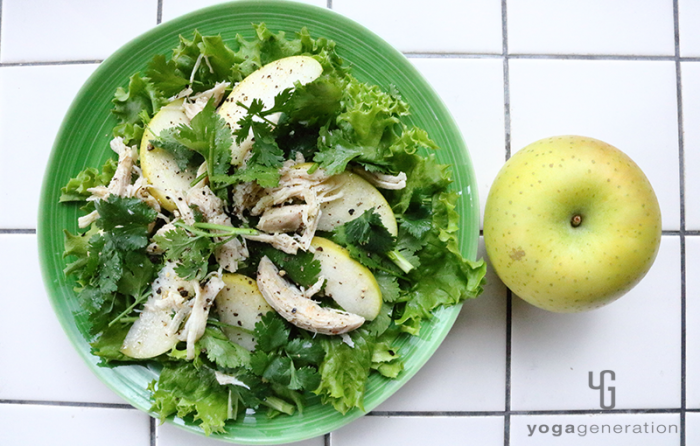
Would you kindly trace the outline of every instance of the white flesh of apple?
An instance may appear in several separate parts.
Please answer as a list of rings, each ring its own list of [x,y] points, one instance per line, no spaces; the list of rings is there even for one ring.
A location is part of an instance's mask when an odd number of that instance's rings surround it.
[[[292,88],[298,82],[303,85],[317,79],[322,73],[323,69],[319,62],[308,56],[292,56],[272,62],[252,73],[235,86],[230,94],[220,107],[218,112],[230,126],[233,132],[239,128],[238,121],[247,114],[247,110],[238,104],[238,101],[246,106],[251,104],[254,99],[260,99],[267,109],[274,104],[274,99],[276,95],[288,88]],[[252,135],[238,146],[235,142],[232,148],[232,164],[239,166],[252,146]],[[269,116],[268,119],[276,123],[279,116]]]
[[[223,331],[230,340],[252,351],[255,347],[256,343],[253,335],[249,332],[254,330],[256,323],[261,320],[262,316],[268,312],[273,310],[264,299],[258,288],[255,280],[240,274],[223,274],[225,286],[218,294],[215,301],[219,321],[235,327],[224,327]]]
[[[133,324],[126,337],[121,348],[122,353],[133,358],[151,358],[171,350],[178,342],[178,333],[182,319],[174,316],[176,308],[163,304],[169,299],[173,301],[182,301],[181,291],[187,291],[189,297],[196,295],[192,284],[176,275],[172,264],[166,264],[152,285],[152,293],[144,307],[138,320]]]
[[[140,148],[140,161],[143,174],[150,184],[149,191],[166,210],[173,211],[177,208],[173,199],[176,194],[180,195],[190,188],[190,183],[195,179],[194,172],[180,170],[171,154],[163,149],[153,147],[150,143],[162,130],[177,126],[183,123],[188,124],[189,120],[181,108],[183,98],[170,103],[159,110],[150,122],[143,135]]]
[[[311,249],[314,253],[314,258],[320,262],[322,276],[326,279],[325,288],[325,294],[330,297],[347,312],[359,315],[368,320],[373,320],[378,315],[382,305],[382,298],[378,283],[370,270],[355,260],[351,258],[347,250],[331,241],[320,237],[314,237],[311,244]]]
[[[381,218],[382,222],[392,236],[396,236],[398,232],[394,214],[390,206],[382,194],[370,183],[358,175],[350,172],[344,172],[331,178],[328,182],[337,184],[337,191],[342,193],[341,198],[321,204],[321,217],[319,218],[318,229],[322,231],[331,231],[336,227],[361,216],[367,209],[374,208]]]

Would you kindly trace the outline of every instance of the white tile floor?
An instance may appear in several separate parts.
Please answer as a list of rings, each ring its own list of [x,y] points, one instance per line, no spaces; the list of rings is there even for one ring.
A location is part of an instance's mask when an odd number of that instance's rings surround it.
[[[482,210],[492,180],[509,154],[542,137],[572,132],[600,138],[626,151],[647,173],[661,202],[664,234],[661,251],[649,275],[628,296],[604,309],[580,315],[553,315],[536,310],[510,294],[491,271],[484,296],[467,304],[446,341],[414,379],[370,415],[328,435],[300,443],[305,446],[388,445],[636,445],[700,445],[700,203],[700,125],[700,6],[696,0],[589,0],[507,0],[425,1],[307,0],[313,6],[328,7],[363,24],[401,50],[437,90],[463,132],[475,167]],[[99,62],[130,39],[162,22],[220,0],[193,1],[175,0],[0,0],[0,282],[6,285],[0,319],[0,445],[12,446],[31,444],[170,446],[219,443],[184,433],[170,425],[158,426],[137,410],[131,409],[89,372],[62,333],[40,283],[35,234],[39,186],[55,133],[74,95]],[[600,409],[600,391],[589,388],[588,371],[594,372],[594,384],[599,384],[601,370],[615,371],[614,382],[607,375],[605,399],[615,387],[616,410]],[[614,432],[615,426],[645,426],[668,427],[665,433]],[[577,433],[555,435],[556,426],[573,426]],[[595,432],[593,426],[610,426],[611,433]]]

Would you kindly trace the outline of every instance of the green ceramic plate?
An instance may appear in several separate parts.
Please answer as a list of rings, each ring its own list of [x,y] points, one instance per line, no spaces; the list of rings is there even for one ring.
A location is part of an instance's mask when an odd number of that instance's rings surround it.
[[[148,412],[151,405],[146,386],[157,374],[156,370],[141,366],[99,367],[85,339],[86,324],[74,315],[77,304],[72,282],[63,276],[63,228],[76,231],[78,212],[77,207],[58,204],[60,189],[69,179],[88,166],[100,166],[110,154],[109,142],[115,121],[110,112],[112,95],[118,86],[126,86],[131,73],[144,69],[154,54],[167,54],[177,44],[179,33],[189,37],[196,28],[203,34],[221,34],[226,41],[233,40],[236,34],[252,37],[251,23],[265,22],[271,30],[293,33],[306,25],[314,37],[322,36],[336,40],[339,55],[353,65],[353,73],[358,79],[377,84],[385,88],[395,84],[412,108],[411,122],[425,129],[443,149],[438,155],[439,160],[454,165],[455,186],[461,193],[459,208],[461,219],[460,243],[465,257],[475,258],[478,240],[479,220],[475,178],[467,150],[457,127],[441,100],[405,57],[376,35],[352,21],[328,10],[290,2],[260,1],[240,1],[203,9],[160,25],[130,42],[102,63],[82,88],[70,107],[56,139],[44,179],[38,225],[39,247],[44,280],[57,316],[73,345],[96,375],[118,394],[135,407]],[[315,403],[301,415],[268,419],[264,416],[248,416],[241,422],[229,426],[226,433],[214,437],[233,442],[248,444],[272,444],[296,441],[321,435],[345,425],[365,414],[357,409],[343,416],[330,407]],[[406,361],[405,370],[396,381],[372,375],[365,396],[365,410],[372,410],[396,391],[414,375],[436,350],[450,329],[460,310],[454,307],[439,312],[422,330],[420,338],[404,339],[400,350]],[[198,427],[178,419],[171,421],[189,431],[203,433]]]

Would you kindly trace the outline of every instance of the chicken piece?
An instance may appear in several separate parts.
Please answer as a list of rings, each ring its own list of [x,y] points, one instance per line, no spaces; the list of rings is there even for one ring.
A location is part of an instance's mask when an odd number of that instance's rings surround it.
[[[213,97],[215,105],[220,103],[227,89],[230,85],[230,82],[217,82],[213,88],[197,94],[186,99],[182,106],[185,113],[188,119],[192,120],[198,113],[202,111],[210,99]]]
[[[407,177],[405,173],[401,172],[397,175],[382,174],[377,172],[370,172],[361,168],[357,168],[353,171],[362,177],[376,187],[389,190],[397,190],[405,188]]]
[[[301,227],[304,222],[304,215],[308,207],[304,205],[287,205],[287,206],[268,208],[262,215],[258,223],[257,228],[265,232],[272,233],[278,233],[295,232]]]
[[[269,244],[275,248],[289,254],[295,255],[299,249],[303,249],[300,243],[292,237],[287,234],[269,234],[247,235],[243,235],[242,237],[247,240],[257,241]]]
[[[329,335],[335,335],[349,332],[359,327],[364,323],[365,319],[358,315],[330,308],[321,307],[318,303],[306,297],[303,292],[283,278],[274,264],[267,257],[263,257],[258,266],[257,284],[260,291],[267,302],[284,318],[291,323],[300,328],[317,333]]]
[[[264,190],[250,210],[250,214],[255,216],[262,215],[262,225],[257,227],[266,232],[272,232],[276,236],[283,232],[295,232],[303,228],[302,233],[291,236],[302,249],[308,250],[317,228],[321,212],[321,205],[325,202],[334,200],[339,196],[335,192],[336,186],[326,181],[330,178],[320,169],[310,174],[307,167],[299,166],[301,160],[288,160],[280,170],[280,181],[277,187]],[[262,241],[267,241],[285,245],[289,248],[293,246],[285,237],[262,237]],[[297,224],[300,219],[301,223]]]
[[[207,222],[224,226],[232,226],[231,218],[224,211],[224,202],[214,194],[206,183],[203,180],[188,191],[185,200],[188,206],[196,206]],[[238,263],[248,257],[249,253],[245,245],[237,238],[233,238],[224,244],[218,247],[214,253],[218,263],[227,271],[232,272],[236,272],[238,267]],[[200,167],[197,174],[199,176],[206,171],[206,162]]]
[[[110,146],[113,151],[119,155],[116,172],[107,186],[100,186],[87,189],[92,194],[88,201],[104,200],[110,195],[117,195],[123,197],[135,197],[140,199],[159,213],[161,209],[159,203],[150,194],[147,188],[148,184],[147,180],[143,177],[141,169],[135,165],[138,153],[135,147],[127,147],[124,143],[122,137],[116,137],[110,141]],[[100,217],[97,211],[92,212],[78,219],[78,224],[81,229],[89,226]],[[134,184],[131,184],[132,174],[136,173],[138,176]]]
[[[206,328],[209,311],[214,300],[217,294],[224,288],[225,284],[219,275],[213,275],[202,289],[196,281],[194,282],[195,296],[192,302],[191,311],[184,328],[178,338],[182,341],[186,341],[187,345],[187,359],[190,360],[194,359],[196,341],[204,334]]]

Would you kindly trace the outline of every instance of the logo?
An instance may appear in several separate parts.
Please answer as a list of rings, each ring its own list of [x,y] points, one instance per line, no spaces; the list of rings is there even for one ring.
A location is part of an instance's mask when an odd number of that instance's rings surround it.
[[[589,371],[588,377],[589,387],[594,390],[599,390],[600,396],[600,407],[603,409],[613,409],[615,406],[615,386],[605,386],[607,375],[611,381],[615,381],[615,372],[610,370],[602,370],[599,375],[599,385],[594,385],[593,371]],[[606,391],[609,392],[609,404],[605,404],[606,395]]]

